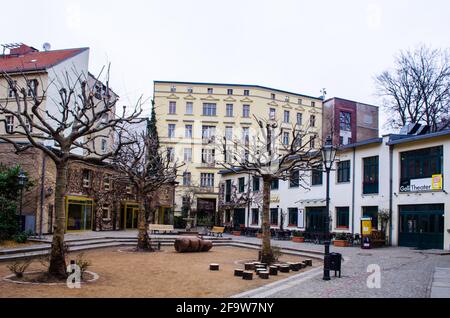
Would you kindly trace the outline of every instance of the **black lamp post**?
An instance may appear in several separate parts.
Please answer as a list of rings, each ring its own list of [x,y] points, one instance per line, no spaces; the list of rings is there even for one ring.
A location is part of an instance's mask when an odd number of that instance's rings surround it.
[[[24,170],[20,170],[18,177],[18,184],[20,187],[20,193],[19,212],[19,228],[21,232],[23,231],[22,216],[22,210],[23,194],[23,190],[25,187],[28,181],[28,179],[26,175],[23,171]]]
[[[325,228],[325,243],[324,241],[325,249],[324,272],[323,276],[323,280],[330,280],[329,258],[330,246],[330,198],[330,172],[332,168],[336,155],[336,149],[333,145],[331,136],[328,136],[325,144],[322,149],[322,156],[324,168],[326,172],[326,205]]]

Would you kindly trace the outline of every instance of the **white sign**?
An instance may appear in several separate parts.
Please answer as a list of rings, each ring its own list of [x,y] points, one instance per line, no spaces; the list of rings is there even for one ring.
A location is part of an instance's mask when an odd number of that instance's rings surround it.
[[[423,192],[437,190],[442,189],[442,187],[438,184],[437,186],[433,184],[433,178],[423,178],[421,179],[411,179],[410,181],[410,185],[405,185],[400,187],[400,192]]]
[[[298,209],[298,226],[299,228],[303,228],[305,227],[304,224],[304,209]]]

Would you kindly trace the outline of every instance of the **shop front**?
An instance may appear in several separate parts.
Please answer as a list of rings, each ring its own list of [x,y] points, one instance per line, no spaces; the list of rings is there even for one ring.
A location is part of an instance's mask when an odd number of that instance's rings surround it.
[[[66,231],[88,231],[92,230],[93,220],[93,211],[94,203],[93,199],[81,197],[66,196]]]

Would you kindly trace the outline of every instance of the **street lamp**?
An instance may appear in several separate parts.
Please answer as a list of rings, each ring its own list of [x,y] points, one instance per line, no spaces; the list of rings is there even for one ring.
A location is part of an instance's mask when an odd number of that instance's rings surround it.
[[[20,170],[18,177],[18,184],[20,188],[20,195],[19,214],[19,227],[20,231],[23,231],[22,216],[22,210],[23,194],[23,190],[25,187],[28,181],[28,179],[26,175],[23,171],[24,170]]]
[[[325,228],[325,243],[324,241],[325,248],[324,271],[323,276],[323,280],[330,280],[329,258],[330,242],[329,238],[330,216],[330,172],[332,168],[336,155],[336,149],[333,145],[331,136],[328,136],[326,140],[325,144],[322,148],[322,155],[323,163],[326,173],[326,205]]]

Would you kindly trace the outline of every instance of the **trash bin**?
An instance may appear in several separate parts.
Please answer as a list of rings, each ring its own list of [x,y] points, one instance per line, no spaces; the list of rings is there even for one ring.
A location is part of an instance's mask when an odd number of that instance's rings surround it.
[[[328,263],[329,261],[329,270],[334,271],[335,273],[335,277],[337,276],[337,272],[339,272],[339,278],[341,278],[341,268],[342,258],[342,254],[338,253],[330,253]]]

